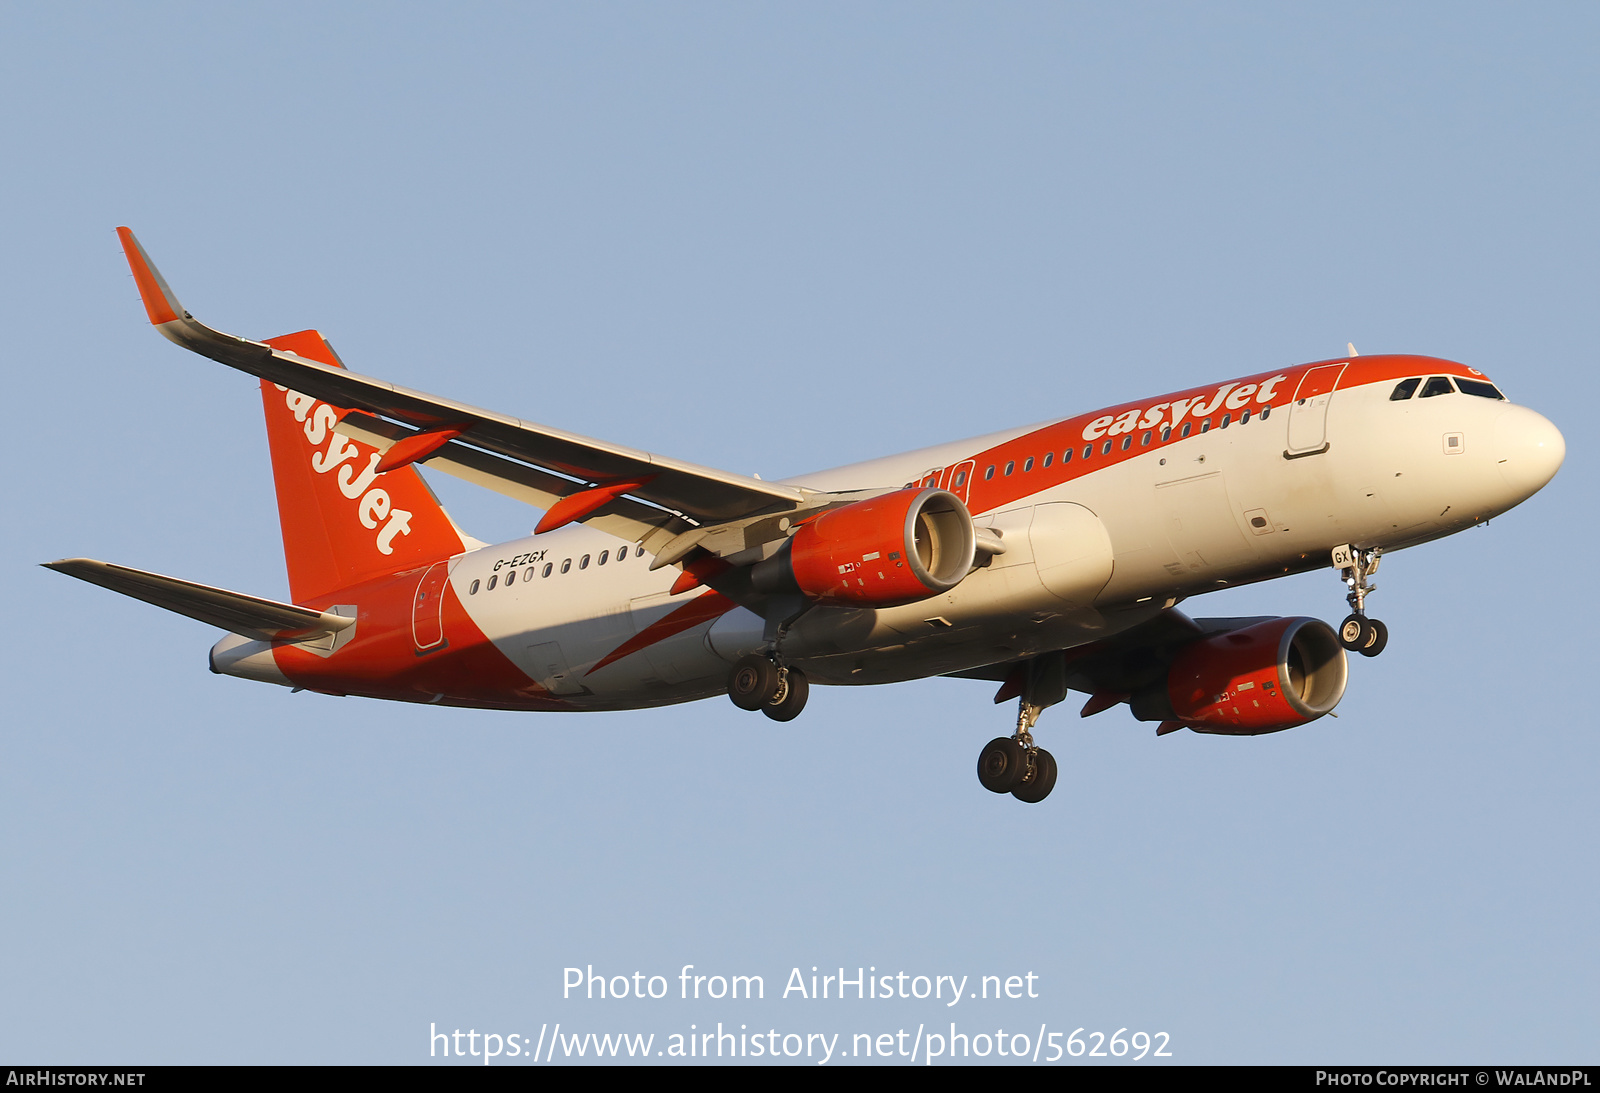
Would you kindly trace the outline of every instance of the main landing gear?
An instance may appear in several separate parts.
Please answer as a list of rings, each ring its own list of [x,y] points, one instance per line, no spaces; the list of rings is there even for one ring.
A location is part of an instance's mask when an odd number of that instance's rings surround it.
[[[769,656],[751,653],[741,658],[734,664],[729,681],[729,698],[738,707],[752,712],[758,710],[774,721],[787,722],[798,716],[805,706],[809,693],[809,682],[801,669],[787,666]]]
[[[1043,707],[1024,698],[1020,704],[1017,732],[1011,737],[1000,737],[989,742],[980,753],[977,768],[979,781],[986,789],[999,794],[1009,793],[1019,800],[1029,803],[1040,803],[1051,793],[1057,780],[1058,767],[1051,753],[1035,745],[1031,732]]]
[[[1368,577],[1378,569],[1381,553],[1377,550],[1362,550],[1349,546],[1335,548],[1332,553],[1333,565],[1338,568],[1349,590],[1346,598],[1353,611],[1339,627],[1339,641],[1345,649],[1370,657],[1378,656],[1386,646],[1388,638],[1387,626],[1381,621],[1367,618],[1365,612],[1365,599],[1377,587],[1368,582]]]

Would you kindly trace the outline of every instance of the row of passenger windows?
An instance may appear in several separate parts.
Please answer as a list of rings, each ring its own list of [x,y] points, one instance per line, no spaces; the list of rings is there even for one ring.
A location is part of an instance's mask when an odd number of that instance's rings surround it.
[[[509,586],[515,583],[519,572],[523,574],[522,579],[524,583],[533,580],[535,575],[534,566],[523,569],[513,569],[502,576],[504,585]],[[619,563],[628,557],[628,547],[617,549],[613,560],[610,550],[602,551],[594,561],[597,566],[605,566],[610,560]],[[540,578],[549,578],[556,569],[555,562],[546,562],[538,572]],[[559,572],[565,574],[573,570],[574,560],[568,557],[560,563]],[[593,555],[585,554],[577,562],[577,569],[582,570],[589,568]],[[488,579],[486,590],[493,590],[501,580],[501,575],[495,574]],[[469,595],[475,595],[480,589],[480,580],[474,579],[469,587]],[[635,557],[644,557],[645,549],[641,546],[637,546]]]
[[[1455,377],[1445,376],[1427,377],[1425,385],[1421,376],[1400,381],[1390,396],[1391,401],[1410,400],[1417,391],[1418,386],[1422,385],[1420,397],[1425,398],[1455,393],[1458,389],[1461,393],[1498,400],[1506,399],[1492,383]]]
[[[1132,447],[1135,435],[1131,433],[1122,437],[1120,442],[1109,439],[1099,443],[1101,455],[1110,454],[1115,446],[1126,452]],[[1247,408],[1236,417],[1231,413],[1224,413],[1218,423],[1218,427],[1225,429],[1236,423],[1241,425],[1248,424],[1252,419],[1253,412]],[[1178,439],[1186,438],[1196,431],[1194,422],[1186,421],[1177,432]],[[1037,465],[1042,468],[1051,467],[1056,453],[1046,453],[1038,460]],[[1155,430],[1146,430],[1140,438],[1140,446],[1149,446],[1155,438]],[[1097,444],[1091,443],[1083,447],[1079,458],[1086,460],[1094,455]],[[1017,461],[1008,461],[1001,472],[1003,476],[1011,476],[1017,469]],[[1075,449],[1068,448],[1061,453],[1060,460],[1062,464],[1070,463],[1074,457]],[[1022,461],[1021,470],[1025,473],[1034,469],[1037,464],[1033,456]],[[1175,431],[1169,426],[1160,430],[1160,442],[1170,441]],[[1198,433],[1208,432],[1212,428],[1213,418],[1206,418],[1199,423]],[[982,476],[985,481],[991,480],[996,474],[997,465],[989,465]],[[1270,417],[1271,406],[1265,406],[1254,416],[1261,421]],[[966,471],[961,471],[955,479],[954,488],[964,486]]]

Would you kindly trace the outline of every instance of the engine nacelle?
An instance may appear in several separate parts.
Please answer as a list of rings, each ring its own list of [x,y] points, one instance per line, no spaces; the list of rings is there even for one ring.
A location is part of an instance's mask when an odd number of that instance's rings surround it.
[[[771,593],[799,593],[817,603],[862,607],[890,607],[915,602],[951,589],[972,570],[977,540],[968,508],[956,495],[936,488],[910,488],[833,509],[799,527],[776,555],[752,567],[752,581],[758,590]]]
[[[1330,625],[1318,619],[1297,617],[1272,620],[1208,638],[1181,649],[1168,672],[1164,689],[1172,717],[1197,732],[1227,735],[1258,735],[1303,725],[1333,710],[1344,694],[1349,673],[1346,655]]]

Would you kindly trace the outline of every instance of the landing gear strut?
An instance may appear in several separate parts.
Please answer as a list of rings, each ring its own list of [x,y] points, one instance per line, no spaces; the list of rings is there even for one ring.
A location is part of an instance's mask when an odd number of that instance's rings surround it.
[[[772,720],[786,722],[798,716],[805,706],[809,693],[809,683],[804,673],[798,668],[786,666],[770,657],[758,654],[751,654],[738,659],[730,675],[728,695],[736,706],[749,711],[759,710]]]
[[[1344,648],[1372,658],[1379,655],[1386,646],[1388,638],[1387,626],[1379,620],[1367,618],[1365,612],[1365,598],[1376,590],[1376,586],[1369,583],[1368,578],[1379,566],[1380,554],[1379,550],[1363,550],[1350,546],[1336,547],[1332,553],[1333,565],[1339,569],[1349,591],[1346,598],[1353,611],[1343,622],[1339,630],[1339,641]]]
[[[1053,789],[1057,779],[1058,767],[1051,753],[1035,745],[1031,731],[1044,707],[1031,692],[1039,688],[1026,686],[1019,704],[1017,729],[1013,736],[995,738],[980,751],[977,768],[979,782],[989,791],[1002,794],[1009,793],[1021,801],[1032,803],[1043,801]]]

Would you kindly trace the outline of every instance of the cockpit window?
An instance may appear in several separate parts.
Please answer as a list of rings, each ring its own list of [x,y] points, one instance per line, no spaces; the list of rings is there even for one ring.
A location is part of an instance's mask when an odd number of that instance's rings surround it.
[[[1492,383],[1465,379],[1457,378],[1456,383],[1461,392],[1466,394],[1499,400],[1505,400],[1504,396]]]
[[[1421,393],[1420,397],[1425,398],[1453,393],[1454,389],[1449,378],[1444,376],[1437,376],[1429,378]]]
[[[1420,376],[1400,381],[1390,396],[1390,401],[1398,401],[1410,399],[1421,382]]]

